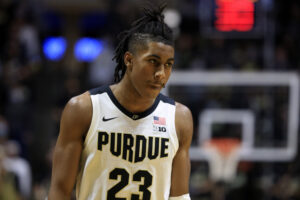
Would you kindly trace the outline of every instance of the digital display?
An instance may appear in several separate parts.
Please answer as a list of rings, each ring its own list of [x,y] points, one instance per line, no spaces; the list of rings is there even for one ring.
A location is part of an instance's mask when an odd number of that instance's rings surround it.
[[[206,0],[198,1],[198,13],[200,25],[200,33],[205,37],[212,38],[216,38],[221,36],[225,38],[260,38],[264,37],[265,31],[268,24],[268,18],[267,14],[272,8],[272,0]]]
[[[231,31],[239,31],[241,32],[250,31],[253,29],[255,21],[255,6],[253,1],[249,0],[215,0],[216,5],[215,14],[216,19],[215,19],[214,23],[215,27],[218,31],[222,31],[226,32]]]

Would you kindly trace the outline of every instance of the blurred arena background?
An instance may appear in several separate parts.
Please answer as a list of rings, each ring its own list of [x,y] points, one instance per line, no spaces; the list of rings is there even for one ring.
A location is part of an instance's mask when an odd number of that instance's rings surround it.
[[[191,149],[192,166],[190,192],[193,200],[300,200],[299,121],[300,14],[300,2],[295,0],[174,0],[169,2],[165,20],[173,28],[176,35],[176,59],[174,71],[169,83],[163,92],[188,106],[192,110],[195,126],[193,143]],[[26,199],[43,200],[47,194],[51,173],[51,165],[52,151],[58,134],[60,116],[63,108],[69,98],[99,85],[112,82],[115,63],[111,60],[117,41],[117,34],[129,26],[131,21],[138,16],[145,1],[127,0],[0,0],[0,200]],[[234,140],[229,147],[224,148],[214,139],[223,139],[223,147],[225,138]],[[217,151],[211,151],[212,147],[217,147]],[[221,170],[228,167],[228,172]]]

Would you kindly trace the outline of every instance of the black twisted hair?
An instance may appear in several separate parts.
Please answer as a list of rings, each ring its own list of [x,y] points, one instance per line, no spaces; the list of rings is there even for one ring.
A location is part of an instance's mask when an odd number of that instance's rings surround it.
[[[164,23],[164,16],[162,13],[167,4],[162,4],[156,7],[150,5],[149,8],[144,8],[144,15],[140,18],[133,22],[130,29],[122,32],[118,35],[120,41],[115,51],[115,55],[113,59],[116,60],[117,64],[114,74],[114,80],[116,83],[121,81],[126,71],[126,66],[124,62],[124,55],[126,51],[131,51],[129,52],[134,53],[137,48],[140,47],[150,41],[159,42],[173,46],[174,46],[174,42],[172,30]]]

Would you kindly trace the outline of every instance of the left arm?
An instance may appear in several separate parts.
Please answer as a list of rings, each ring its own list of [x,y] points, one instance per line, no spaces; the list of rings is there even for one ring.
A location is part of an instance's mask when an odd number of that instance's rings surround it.
[[[179,148],[173,160],[172,168],[171,183],[170,197],[180,196],[189,193],[189,188],[190,166],[189,149],[191,144],[193,132],[193,121],[191,111],[185,106],[179,103],[176,103],[176,111],[175,120],[176,130],[179,142]]]

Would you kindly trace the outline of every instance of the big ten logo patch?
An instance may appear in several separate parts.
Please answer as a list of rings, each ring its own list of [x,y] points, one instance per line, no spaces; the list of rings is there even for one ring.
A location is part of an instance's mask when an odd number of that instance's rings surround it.
[[[153,129],[154,133],[163,133],[167,131],[166,127],[153,124]]]
[[[153,119],[153,129],[154,133],[163,133],[167,131],[166,126],[166,118],[162,117],[154,116]]]

